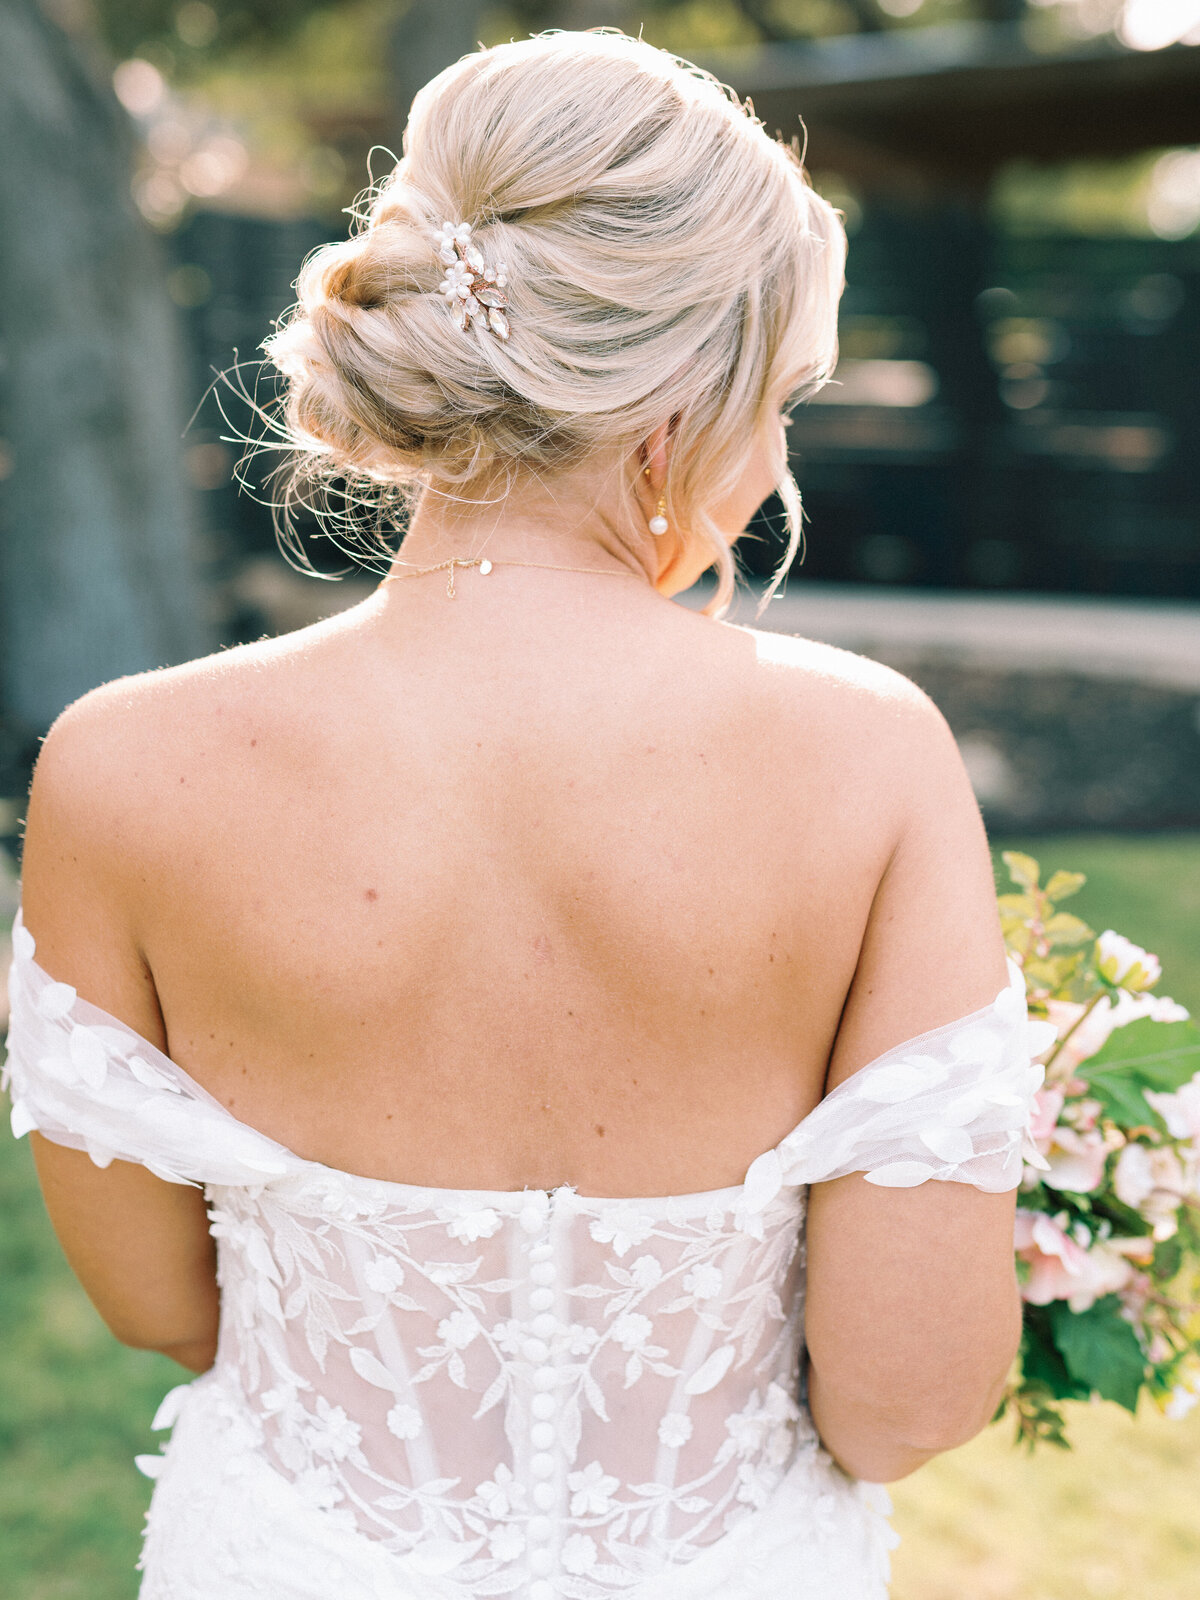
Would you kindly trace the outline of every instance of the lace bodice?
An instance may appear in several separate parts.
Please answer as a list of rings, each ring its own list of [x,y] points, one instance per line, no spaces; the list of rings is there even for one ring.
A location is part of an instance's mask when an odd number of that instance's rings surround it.
[[[952,1179],[997,1192],[1018,1183],[1023,1129],[1042,1072],[1030,1058],[1048,1042],[1027,1019],[1019,972],[989,1007],[892,1050],[839,1086],[732,1188],[674,1197],[623,1199],[579,1195],[572,1187],[511,1192],[437,1190],[355,1176],[303,1159],[238,1120],[164,1054],[36,966],[33,941],[19,921],[14,931],[8,1070],[17,1135],[33,1128],[106,1164],[114,1158],[139,1162],[165,1180],[205,1185],[219,1255],[222,1319],[216,1374],[237,1414],[242,1446],[266,1459],[322,1517],[393,1552],[447,1595],[601,1600],[699,1556],[767,1502],[801,1457],[819,1452],[800,1389],[807,1185],[858,1171],[883,1187]]]

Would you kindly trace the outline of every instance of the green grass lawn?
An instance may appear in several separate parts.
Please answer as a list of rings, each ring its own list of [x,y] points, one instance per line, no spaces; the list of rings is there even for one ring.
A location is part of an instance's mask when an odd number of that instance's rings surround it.
[[[148,1425],[160,1396],[185,1375],[167,1360],[124,1350],[109,1337],[66,1267],[40,1205],[27,1146],[0,1135],[0,1479],[0,1588],[7,1600],[131,1600],[137,1591],[134,1565],[149,1487],[132,1466],[133,1454],[158,1448]],[[896,1554],[894,1600],[1189,1600],[1200,1594],[1200,1407],[1182,1424],[1146,1412],[1135,1421],[1111,1406],[1072,1408],[1073,1454],[1044,1451],[1031,1460],[1011,1448],[1005,1426],[990,1429],[969,1447],[940,1459],[893,1490],[902,1545]],[[1200,1014],[1200,835],[1136,839],[1083,836],[1013,842],[1044,864],[1084,870],[1090,883],[1071,905],[1098,930],[1111,926],[1158,953],[1165,967],[1162,988]]]

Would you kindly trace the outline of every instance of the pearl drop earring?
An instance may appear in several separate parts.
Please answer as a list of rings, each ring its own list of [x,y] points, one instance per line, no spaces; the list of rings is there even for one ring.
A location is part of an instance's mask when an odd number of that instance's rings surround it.
[[[666,498],[665,493],[658,497],[654,516],[649,519],[648,526],[650,533],[657,538],[662,536],[668,531],[669,525],[666,515]],[[651,470],[650,466],[645,466],[642,473],[648,480],[651,476]]]

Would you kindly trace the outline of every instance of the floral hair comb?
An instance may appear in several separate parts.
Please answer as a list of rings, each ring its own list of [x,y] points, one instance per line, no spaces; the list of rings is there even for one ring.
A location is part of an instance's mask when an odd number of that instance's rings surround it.
[[[505,312],[508,302],[504,290],[507,283],[505,264],[499,262],[495,270],[488,268],[481,252],[471,239],[471,224],[446,221],[434,237],[439,259],[448,268],[438,291],[446,297],[457,325],[465,331],[474,320],[481,323],[506,342],[510,335],[510,325]]]

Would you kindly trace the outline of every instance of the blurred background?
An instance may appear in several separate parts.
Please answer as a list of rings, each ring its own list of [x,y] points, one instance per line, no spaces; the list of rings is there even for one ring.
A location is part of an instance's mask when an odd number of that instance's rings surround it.
[[[414,90],[464,51],[547,27],[620,26],[703,64],[751,100],[770,132],[805,135],[814,184],[843,210],[851,242],[838,381],[796,416],[790,439],[808,518],[806,557],[760,625],[815,635],[886,660],[917,678],[950,717],[995,840],[1090,874],[1079,912],[1158,951],[1177,999],[1200,1003],[1200,0],[517,0],[0,0],[0,832],[10,860],[0,883],[0,932],[15,903],[20,817],[36,743],[62,707],[96,683],[304,624],[365,596],[372,580],[356,573],[333,583],[296,573],[278,552],[257,468],[234,478],[253,417],[245,396],[272,397],[254,363],[308,250],[347,229],[344,207],[391,166]],[[1077,1600],[1082,1595],[1184,1600],[1200,1572],[1200,1425],[1079,1410],[1075,1455],[1026,1462],[997,1430],[901,1486],[896,1600]],[[25,1150],[5,1143],[0,1161],[0,1452],[10,1470],[0,1513],[6,1591],[17,1600],[129,1600],[144,1491],[128,1462],[174,1369],[113,1345],[64,1269],[35,1198]],[[779,557],[778,520],[768,505],[742,545],[747,591],[736,620],[754,621],[754,591]],[[346,566],[309,527],[304,549],[324,574]]]

